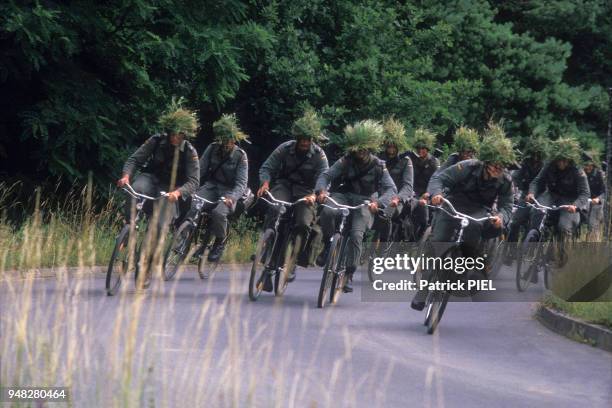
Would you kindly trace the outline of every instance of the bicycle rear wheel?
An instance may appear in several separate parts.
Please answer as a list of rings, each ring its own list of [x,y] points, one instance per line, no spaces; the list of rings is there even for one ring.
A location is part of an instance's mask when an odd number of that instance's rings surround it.
[[[296,262],[302,243],[302,236],[298,234],[288,240],[284,253],[284,260],[282,269],[275,274],[275,295],[279,297],[283,295],[288,285],[288,278],[290,274],[294,272],[297,266]]]
[[[515,279],[517,289],[520,293],[527,289],[531,282],[533,274],[537,274],[538,270],[537,264],[539,261],[540,252],[538,243],[540,236],[539,232],[534,229],[529,232],[521,244],[519,254],[517,258],[517,265]]]
[[[267,229],[262,235],[257,245],[256,252],[254,256],[249,282],[249,297],[251,301],[256,301],[263,290],[264,282],[271,261],[275,239],[275,232],[271,229]]]
[[[163,277],[164,281],[169,281],[175,276],[179,268],[188,255],[195,227],[190,221],[183,222],[174,235],[173,239],[165,254],[164,259]]]
[[[129,265],[129,236],[130,224],[125,224],[117,237],[116,241],[107,271],[106,280],[106,289],[108,297],[116,294],[119,289],[123,277],[127,274]]]
[[[339,259],[340,251],[341,235],[337,232],[330,241],[330,249],[324,268],[320,287],[319,291],[317,304],[318,308],[323,308],[328,300],[328,293],[332,287],[332,283],[336,273],[337,264]]]

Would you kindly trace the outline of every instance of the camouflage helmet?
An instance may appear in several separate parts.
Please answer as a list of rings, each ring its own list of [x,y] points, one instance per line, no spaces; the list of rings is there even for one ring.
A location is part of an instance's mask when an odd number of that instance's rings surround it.
[[[478,152],[479,144],[479,139],[477,131],[467,127],[461,126],[456,131],[454,135],[453,148],[456,152],[463,152],[470,151],[476,153]]]
[[[539,156],[540,160],[545,160],[548,155],[548,148],[551,141],[541,136],[532,136],[524,140],[523,157],[532,159]]]
[[[347,125],[344,130],[344,137],[341,143],[345,151],[350,152],[361,150],[377,151],[380,147],[383,137],[383,127],[379,122],[372,120],[364,120],[358,122],[353,125]]]
[[[506,137],[504,130],[499,124],[490,123],[485,131],[485,135],[481,144],[479,155],[479,160],[486,163],[497,163],[505,167],[515,164],[516,158],[512,141]]]
[[[587,150],[583,156],[583,165],[592,165],[597,168],[601,167],[601,152],[596,148],[592,148],[589,150]]]
[[[429,151],[433,151],[435,143],[435,135],[430,131],[422,127],[415,130],[414,136],[412,144],[415,149],[424,148]]]
[[[167,110],[159,117],[158,122],[164,132],[171,134],[182,133],[188,138],[194,137],[199,127],[199,124],[196,113],[182,107],[183,98],[177,99],[179,100],[173,99]]]
[[[550,159],[552,161],[563,160],[567,160],[572,162],[576,164],[580,164],[581,153],[580,155],[581,150],[578,141],[571,137],[561,137],[552,143]]]
[[[406,135],[405,127],[402,122],[392,117],[391,117],[383,121],[383,145],[395,145],[399,152],[404,151],[408,149],[409,145]]]
[[[309,139],[317,143],[321,138],[321,123],[316,112],[311,109],[307,109],[302,116],[293,123],[291,130],[293,137],[297,139]]]
[[[233,140],[233,141],[238,142],[248,139],[248,136],[239,129],[238,122],[235,114],[223,114],[220,119],[213,123],[213,130],[216,142],[222,143]]]

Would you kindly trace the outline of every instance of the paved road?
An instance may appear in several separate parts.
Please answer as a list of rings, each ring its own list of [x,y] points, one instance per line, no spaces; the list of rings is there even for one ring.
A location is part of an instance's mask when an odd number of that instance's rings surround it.
[[[106,297],[102,274],[87,277],[6,281],[0,282],[0,307],[2,311],[0,349],[3,356],[0,378],[12,379],[21,374],[23,384],[39,384],[42,380],[71,385],[75,406],[297,406],[301,406],[550,407],[612,407],[612,354],[555,335],[533,319],[534,303],[481,303],[463,302],[451,303],[436,335],[426,335],[421,314],[411,310],[406,302],[363,302],[359,291],[341,297],[338,304],[320,311],[315,306],[321,271],[315,269],[301,270],[282,300],[265,293],[257,302],[250,302],[246,295],[248,273],[245,266],[226,267],[209,281],[201,281],[190,267],[174,283],[157,282],[145,293],[136,293],[129,281],[120,297]],[[503,271],[499,286],[512,289],[511,271]]]

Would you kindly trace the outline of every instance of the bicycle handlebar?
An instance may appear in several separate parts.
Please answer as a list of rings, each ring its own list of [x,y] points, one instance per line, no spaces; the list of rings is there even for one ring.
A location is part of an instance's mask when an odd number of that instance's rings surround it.
[[[225,197],[221,196],[217,201],[210,201],[205,198],[198,195],[194,193],[193,196],[193,198],[204,203],[215,204],[220,203],[218,202],[223,202],[225,201]]]
[[[427,205],[429,207],[437,209],[443,211],[450,216],[457,219],[463,219],[475,222],[483,222],[487,220],[491,220],[496,217],[488,216],[480,218],[475,218],[468,215],[460,212],[456,210],[450,201],[443,197],[442,199],[444,204],[446,204],[453,212],[448,211],[441,206]]]
[[[160,191],[160,196],[156,198],[148,196],[143,194],[137,193],[129,183],[127,183],[121,188],[127,193],[134,198],[141,198],[154,201],[162,198],[168,196],[168,193],[164,192],[165,191]]]
[[[548,211],[552,211],[569,208],[571,205],[552,206],[552,207],[547,206],[543,205],[537,201],[538,200],[534,197],[533,199],[534,203],[527,203],[527,204],[536,208],[537,209],[543,209]]]
[[[365,200],[363,203],[356,206],[350,206],[343,204],[339,203],[332,198],[332,197],[328,196],[325,200],[330,200],[331,202],[337,206],[338,207],[334,207],[324,204],[322,204],[322,206],[335,210],[347,209],[348,210],[355,210],[365,206],[367,206],[371,203],[369,200]]]

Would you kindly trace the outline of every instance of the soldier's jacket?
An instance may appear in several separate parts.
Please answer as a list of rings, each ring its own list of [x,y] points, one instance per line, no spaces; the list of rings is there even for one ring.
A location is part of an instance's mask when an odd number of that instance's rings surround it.
[[[425,159],[421,159],[415,152],[410,151],[405,153],[412,161],[414,173],[414,191],[416,198],[420,197],[427,192],[427,187],[431,177],[439,167],[439,160],[430,154]]]
[[[431,196],[445,193],[446,197],[458,210],[482,207],[491,208],[495,202],[499,213],[505,222],[511,218],[513,201],[511,177],[505,170],[501,178],[484,179],[485,164],[479,160],[473,159],[460,162],[434,174],[430,181],[428,189]]]
[[[294,139],[281,144],[275,149],[262,165],[259,171],[260,182],[282,182],[291,185],[298,185],[311,194],[314,190],[315,184],[319,176],[329,167],[327,158],[322,148],[316,144],[312,143],[309,150],[305,155],[301,155],[296,152],[296,147],[297,143]]]
[[[563,170],[559,169],[555,162],[547,162],[530,185],[529,192],[537,196],[547,190],[554,195],[574,205],[583,210],[588,209],[588,200],[590,197],[590,192],[587,178],[583,170],[572,164]]]
[[[455,153],[450,154],[445,162],[441,165],[437,171],[441,171],[451,166],[456,164],[461,161],[462,161],[459,153],[455,151]]]
[[[396,156],[395,158],[389,159],[384,152],[381,155],[381,159],[384,160],[388,171],[397,188],[398,192],[397,194],[404,203],[408,202],[414,196],[413,187],[413,182],[414,178],[412,162],[409,157],[402,157]]]
[[[316,182],[315,191],[328,190],[333,183],[332,192],[352,193],[364,197],[364,199],[377,199],[384,206],[388,205],[390,201],[397,192],[396,187],[383,161],[371,153],[368,161],[362,166],[358,166],[356,162],[347,154],[337,161],[328,169],[321,174]]]
[[[512,179],[516,187],[525,195],[528,191],[531,183],[539,173],[543,166],[543,162],[536,162],[530,159],[524,159],[521,164],[521,168],[512,172]]]
[[[169,189],[170,185],[174,157],[175,147],[170,144],[165,134],[155,134],[144,142],[127,160],[123,168],[123,174],[128,174],[131,178],[136,170],[155,175],[163,185],[165,189]],[[200,170],[197,153],[195,149],[187,140],[184,140],[178,148],[179,149],[176,179],[176,184],[183,198],[187,198],[189,195],[194,193],[198,187],[200,182]]]
[[[605,192],[605,187],[604,174],[602,170],[594,167],[591,173],[586,173],[588,183],[590,191],[591,198],[598,198],[603,199]]]
[[[230,198],[235,202],[242,197],[246,190],[248,179],[248,159],[245,151],[236,145],[229,155],[222,156],[222,146],[215,142],[208,146],[200,159],[200,178],[203,185],[221,187],[224,191],[224,196]]]

